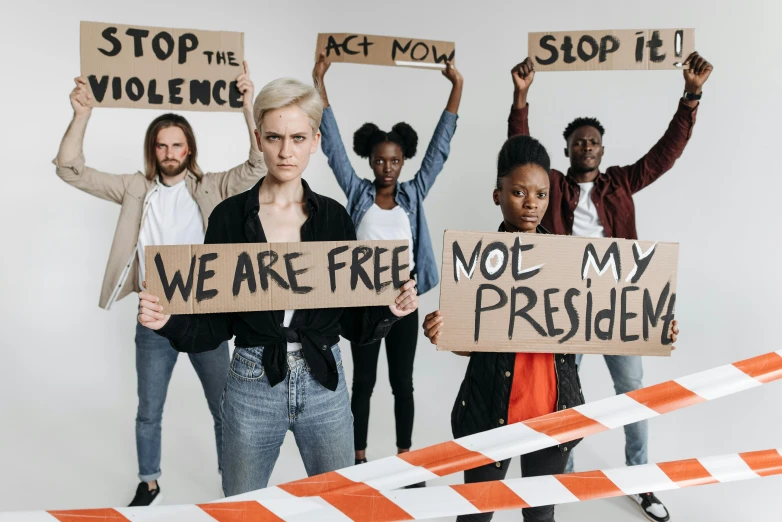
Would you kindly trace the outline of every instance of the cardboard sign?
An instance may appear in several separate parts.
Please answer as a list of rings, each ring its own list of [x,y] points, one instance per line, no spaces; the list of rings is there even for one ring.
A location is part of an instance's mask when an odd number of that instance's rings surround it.
[[[528,54],[533,59],[536,71],[618,70],[653,70],[682,68],[683,63],[694,50],[694,29],[647,29],[643,30],[605,30],[548,32],[528,33]]]
[[[159,297],[166,314],[184,314],[349,307],[391,305],[399,294],[396,290],[409,279],[409,243],[405,241],[342,241],[338,242],[266,243],[207,245],[152,246],[145,248],[147,291]]]
[[[325,52],[328,59],[333,62],[343,62],[392,66],[419,67],[444,69],[446,61],[454,61],[455,53],[455,46],[454,42],[448,42],[400,37],[391,37],[346,33],[320,33],[317,40],[316,61],[321,53]]]
[[[453,351],[469,351],[621,354],[626,355],[670,355],[669,327],[674,318],[678,253],[678,244],[605,238],[589,238],[535,234],[487,233],[445,231],[440,306],[445,326],[439,340],[438,349]]]
[[[94,98],[94,105],[101,107],[147,108],[171,110],[219,111],[240,111],[242,107],[242,95],[237,89],[235,79],[243,72],[244,46],[244,33],[134,26],[81,21],[81,75],[88,79]]]

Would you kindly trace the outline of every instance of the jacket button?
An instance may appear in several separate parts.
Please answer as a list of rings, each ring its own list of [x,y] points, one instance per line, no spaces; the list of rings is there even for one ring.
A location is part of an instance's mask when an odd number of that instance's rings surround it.
[[[568,451],[568,447],[566,445],[564,448],[565,453],[566,452]]]
[[[496,462],[495,465],[497,468],[501,468],[501,464],[500,462]]]
[[[563,404],[562,409],[567,409],[567,405],[565,404]]]
[[[560,362],[563,363],[565,363],[565,359],[563,358],[561,358]]]
[[[499,424],[502,425],[505,423],[504,419],[499,419]]]
[[[466,406],[466,401],[462,401],[462,406]]]
[[[511,376],[511,372],[507,371],[506,370],[505,375],[506,377],[510,377]]]

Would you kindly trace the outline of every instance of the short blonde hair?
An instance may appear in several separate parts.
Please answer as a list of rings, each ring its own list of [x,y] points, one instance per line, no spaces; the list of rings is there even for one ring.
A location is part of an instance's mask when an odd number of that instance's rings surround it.
[[[323,107],[323,102],[317,90],[313,87],[293,78],[279,78],[265,85],[256,97],[253,108],[255,123],[260,131],[264,115],[270,111],[294,105],[298,106],[308,117],[314,134],[318,131],[322,117]]]

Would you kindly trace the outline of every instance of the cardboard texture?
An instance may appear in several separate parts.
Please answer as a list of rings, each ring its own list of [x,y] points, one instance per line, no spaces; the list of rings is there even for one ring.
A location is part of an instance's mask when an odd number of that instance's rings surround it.
[[[160,298],[165,314],[185,314],[372,306],[391,305],[399,293],[394,290],[409,279],[409,243],[405,241],[342,241],[338,242],[267,243],[206,245],[150,246],[145,249],[147,291]]]
[[[587,353],[629,355],[670,355],[669,326],[674,317],[678,255],[678,244],[605,238],[590,238],[532,234],[488,233],[445,231],[440,301],[445,326],[439,340],[438,349],[452,351]]]
[[[244,33],[122,25],[82,21],[80,41],[81,75],[88,79],[93,93],[95,106],[176,110],[213,111],[241,111],[242,98],[235,84],[235,78],[243,72],[244,46]]]
[[[400,37],[392,37],[346,33],[319,33],[318,37],[315,58],[317,60],[321,52],[325,52],[329,60],[333,62],[343,62],[392,66],[444,68],[446,60],[454,60],[455,54],[455,42],[448,42]]]
[[[536,71],[620,70],[646,70],[679,69],[677,63],[682,64],[695,49],[694,29],[644,29],[642,30],[605,30],[583,31],[537,32],[528,34],[528,55],[533,59]]]

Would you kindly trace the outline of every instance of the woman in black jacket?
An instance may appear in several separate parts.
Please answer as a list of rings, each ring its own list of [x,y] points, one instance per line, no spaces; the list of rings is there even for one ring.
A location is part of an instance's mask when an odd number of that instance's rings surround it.
[[[470,356],[470,361],[452,411],[451,420],[454,437],[462,437],[584,404],[574,354],[531,353],[456,352],[460,355]],[[495,204],[500,206],[503,216],[499,232],[548,234],[540,224],[548,206],[550,160],[545,148],[536,140],[528,136],[516,136],[506,141],[499,153],[497,183],[493,195]],[[564,473],[568,452],[580,441],[576,440],[521,456],[522,477]],[[464,471],[465,484],[504,479],[511,459]],[[524,522],[554,522],[554,505],[522,509]],[[443,316],[439,310],[427,315],[423,326],[427,337],[436,345],[443,328]],[[491,521],[492,513],[459,516],[458,522]],[[675,342],[678,331],[674,320],[671,337]]]

